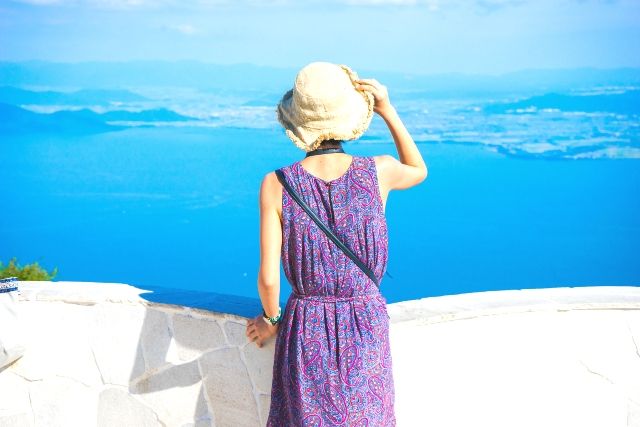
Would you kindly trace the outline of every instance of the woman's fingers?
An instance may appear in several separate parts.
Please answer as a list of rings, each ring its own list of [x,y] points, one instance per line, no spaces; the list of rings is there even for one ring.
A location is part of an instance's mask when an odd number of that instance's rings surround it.
[[[253,330],[249,335],[249,341],[252,342],[253,342],[260,338],[259,333],[256,331],[258,330]]]
[[[356,79],[357,82],[361,82],[369,84],[372,84],[375,85],[380,83],[375,79]]]
[[[249,340],[249,342],[255,342],[258,347],[263,347],[265,340],[274,334],[267,325],[264,325],[257,317],[247,321],[247,325],[245,333]],[[277,332],[277,327],[274,331]]]
[[[255,342],[258,347],[262,347],[262,341],[261,336],[257,327],[255,324],[251,324],[253,325],[248,326],[246,332],[246,334],[249,338],[249,342]]]
[[[255,338],[256,339],[252,339],[252,342],[255,342],[258,347],[262,347],[263,346],[263,342],[264,338],[258,333],[256,333]]]
[[[375,100],[374,110],[379,112],[383,107],[389,103],[388,97],[388,93],[387,88],[375,79],[356,79],[357,88],[368,91],[374,96]]]
[[[357,83],[356,87],[360,89],[365,90],[372,92],[377,92],[379,88],[373,84],[369,83]]]
[[[374,79],[364,79],[360,80],[357,80],[357,87],[363,89],[363,90],[367,90],[377,95],[381,90],[381,85]]]
[[[247,326],[246,331],[246,335],[248,336],[254,332],[257,330],[255,329],[257,329],[255,324],[251,324]]]
[[[358,88],[364,91],[368,92],[372,94],[375,100],[377,100],[381,98],[381,95],[377,88],[376,88],[372,86],[359,86]]]
[[[263,347],[263,333],[261,333],[261,329],[256,322],[258,321],[258,317],[247,320],[247,325],[245,335],[249,338],[249,342],[255,342],[258,347]]]
[[[375,91],[379,91],[382,89],[382,85],[376,80],[372,79],[366,79],[362,80],[357,80],[356,82],[358,86],[364,89],[374,90]]]

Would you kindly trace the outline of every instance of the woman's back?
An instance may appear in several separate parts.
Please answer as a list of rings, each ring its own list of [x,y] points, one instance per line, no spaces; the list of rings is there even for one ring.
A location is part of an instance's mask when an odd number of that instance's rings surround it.
[[[388,255],[388,235],[383,203],[380,194],[375,163],[372,157],[350,156],[351,160],[345,172],[337,178],[327,181],[307,171],[300,160],[281,169],[286,178],[303,200],[360,259],[381,279],[386,270]],[[282,200],[283,238],[282,261],[285,273],[294,290],[302,294],[314,294],[348,296],[355,292],[361,293],[376,290],[376,286],[357,265],[328,238],[287,192],[283,189]],[[346,286],[346,280],[355,281],[354,286]]]
[[[282,199],[282,222],[283,228],[282,263],[287,278],[292,287],[292,293],[283,312],[282,322],[277,335],[274,362],[272,397],[268,426],[338,424],[348,425],[395,426],[394,407],[394,392],[388,334],[388,317],[385,300],[376,284],[343,252],[325,234],[283,188]],[[380,282],[385,272],[388,258],[388,240],[387,227],[374,157],[352,156],[351,163],[342,175],[327,182],[306,170],[299,161],[282,168],[287,181],[316,214],[374,273]]]

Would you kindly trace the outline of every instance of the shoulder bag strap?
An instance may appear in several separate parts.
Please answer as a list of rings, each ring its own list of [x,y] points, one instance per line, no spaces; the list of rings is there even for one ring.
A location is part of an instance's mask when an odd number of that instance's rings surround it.
[[[379,287],[379,281],[373,272],[330,230],[299,196],[295,190],[289,184],[286,179],[283,172],[278,168],[275,172],[279,180],[291,196],[307,213],[311,218],[342,251],[353,260],[364,273]]]

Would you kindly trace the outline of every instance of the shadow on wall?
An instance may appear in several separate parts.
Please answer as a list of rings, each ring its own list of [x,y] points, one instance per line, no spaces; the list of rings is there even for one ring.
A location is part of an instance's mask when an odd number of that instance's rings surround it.
[[[271,384],[270,377],[274,351],[273,340],[261,349],[247,341],[245,334],[246,320],[211,313],[189,312],[174,312],[158,307],[147,307],[141,327],[129,383],[129,393],[143,397],[163,421],[170,425],[180,425],[190,419],[195,421],[215,420],[215,425],[253,426],[264,425]],[[121,417],[117,404],[110,407],[103,407],[99,415],[105,420],[111,413],[116,423]],[[187,414],[187,408],[191,408],[192,414]]]

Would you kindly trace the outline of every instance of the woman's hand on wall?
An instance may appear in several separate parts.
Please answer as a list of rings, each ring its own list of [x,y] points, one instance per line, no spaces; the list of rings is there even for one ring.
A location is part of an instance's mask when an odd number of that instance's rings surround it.
[[[247,337],[249,337],[250,342],[256,342],[257,347],[262,347],[267,339],[273,336],[277,333],[279,326],[279,322],[275,325],[267,324],[262,317],[262,314],[258,314],[255,318],[248,320],[247,324],[246,333]]]

